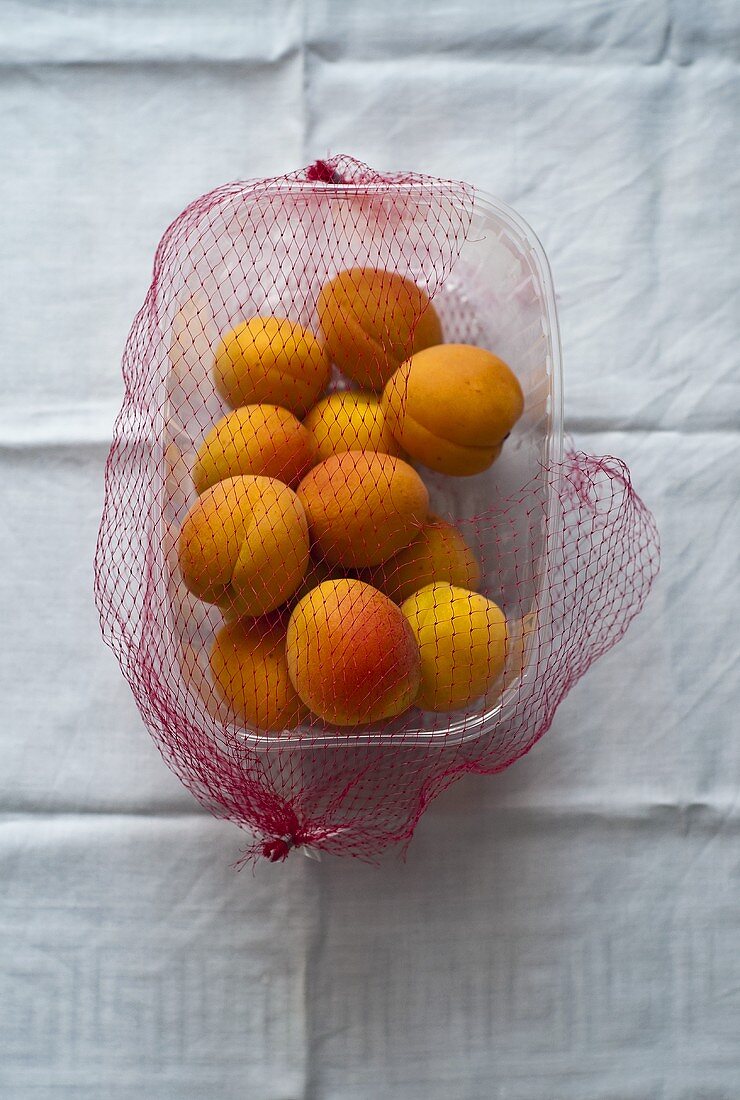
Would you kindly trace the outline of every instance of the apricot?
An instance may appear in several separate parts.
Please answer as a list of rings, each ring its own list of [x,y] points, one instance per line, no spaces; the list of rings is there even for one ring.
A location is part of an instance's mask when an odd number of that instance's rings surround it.
[[[285,653],[285,627],[265,619],[253,619],[229,623],[218,630],[210,657],[210,665],[214,686],[218,695],[227,705],[234,720],[239,724],[269,731],[281,730],[297,726],[308,715],[289,677]]]
[[[400,456],[401,450],[387,422],[385,413],[377,397],[372,393],[346,391],[333,394],[321,400],[308,414],[303,422],[305,428],[311,433],[319,460],[323,460],[335,454],[351,450],[361,450]]]
[[[417,537],[406,547],[380,565],[372,573],[370,581],[396,603],[400,604],[419,589],[437,581],[446,581],[454,585],[470,590],[476,589],[480,581],[480,568],[475,556],[456,527],[437,516],[431,516]]]
[[[289,410],[268,404],[242,406],[222,418],[206,435],[198,451],[191,475],[198,494],[225,478],[242,475],[257,475],[276,478],[288,485],[295,483],[310,469],[315,459],[315,446],[312,436]]]
[[[297,590],[305,574],[309,558],[309,538],[305,512],[295,493],[280,481],[260,476],[241,476],[226,479],[207,489],[190,509],[181,528],[178,544],[178,559],[185,584],[192,593],[205,601],[229,608],[237,615],[258,616],[277,608]]]
[[[411,629],[399,608],[381,592],[357,579],[328,580],[310,591],[294,608],[287,628],[286,657],[290,678],[299,696],[310,709],[326,721],[341,726],[351,726],[378,721],[398,715],[410,706],[417,695],[420,679],[419,651]]]
[[[307,514],[312,542],[318,555],[323,556],[327,563],[351,568],[378,565],[412,541],[427,517],[429,499],[427,490],[418,474],[407,463],[393,456],[368,452],[348,451],[330,457],[312,469],[298,486],[297,494]]]
[[[267,403],[285,408],[302,417],[315,402],[329,381],[331,366],[326,349],[311,331],[285,318],[269,316],[259,316],[243,322],[224,336],[217,349],[214,370],[214,380],[217,391],[231,408],[254,404]]]
[[[408,454],[430,468],[446,474],[468,476],[486,470],[499,455],[504,441],[523,411],[524,399],[518,380],[506,363],[489,351],[468,345],[450,344],[421,350],[401,365],[385,387],[383,405],[396,439]]]
[[[443,712],[462,708],[484,695],[501,675],[505,667],[507,651],[507,625],[505,615],[494,602],[481,595],[445,582],[430,584],[416,592],[402,604],[401,610],[409,623],[419,646],[421,658],[421,685],[416,705],[427,711]]]
[[[332,360],[343,373],[364,387],[380,391],[401,363],[416,352],[442,341],[442,332],[439,319],[426,293],[411,280],[393,272],[372,268],[352,268],[340,272],[322,288],[317,303],[319,323]]]

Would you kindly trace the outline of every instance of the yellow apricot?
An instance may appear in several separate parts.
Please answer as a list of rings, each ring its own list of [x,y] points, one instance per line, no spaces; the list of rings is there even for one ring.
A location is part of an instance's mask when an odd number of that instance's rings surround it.
[[[323,460],[335,454],[351,450],[362,450],[401,456],[401,450],[387,422],[385,413],[377,397],[372,393],[345,391],[333,394],[323,399],[308,413],[303,422],[304,426],[312,435],[319,460]]]
[[[328,580],[310,591],[294,608],[287,628],[286,657],[290,678],[301,699],[315,713],[328,722],[343,726],[374,722],[398,715],[410,706],[418,692],[420,672],[419,650],[409,625],[398,607],[379,591],[357,579]]]
[[[285,652],[285,627],[264,618],[228,623],[218,631],[210,656],[210,667],[216,692],[227,705],[235,721],[239,724],[269,731],[277,731],[295,727],[309,716],[295,690],[288,674]]]
[[[348,451],[330,457],[312,469],[298,486],[297,493],[308,517],[312,542],[318,555],[323,556],[327,563],[351,568],[377,565],[412,541],[427,517],[429,499],[427,490],[416,471],[400,459],[387,455],[370,452]]]
[[[206,435],[198,451],[192,474],[196,491],[200,494],[217,482],[229,477],[243,475],[258,475],[276,478],[288,485],[295,483],[311,468],[315,458],[315,447],[312,436],[289,410],[268,404],[242,406],[222,418]]]
[[[188,589],[201,599],[231,609],[233,614],[258,616],[277,608],[297,590],[305,574],[309,558],[309,542],[306,515],[295,493],[276,479],[257,476],[240,476],[223,480],[206,490],[191,508],[182,525],[178,542],[178,557],[183,578]]]
[[[266,403],[286,408],[298,416],[303,416],[324,390],[329,380],[331,367],[326,349],[311,331],[287,319],[270,316],[258,317],[243,322],[224,336],[217,350],[214,368],[214,380],[217,391],[230,407]]]
[[[483,471],[498,457],[503,443],[523,411],[524,398],[517,378],[503,361],[486,350],[468,345],[449,344],[426,349],[414,355],[399,367],[385,388],[382,403],[395,436],[406,452],[425,465],[440,472],[457,476],[466,476]]]
[[[419,350],[441,342],[442,332],[439,319],[426,293],[413,281],[393,272],[372,268],[352,268],[340,272],[322,288],[317,303],[320,328],[326,340],[331,358],[343,373],[368,389],[381,390],[400,363]]]
[[[419,646],[421,658],[421,688],[415,704],[427,711],[442,712],[463,708],[486,693],[504,671],[507,652],[507,625],[505,616],[496,604],[483,595],[443,582],[429,585],[416,592],[402,604],[401,610],[409,623]]]
[[[411,543],[372,571],[371,582],[395,602],[400,604],[419,589],[436,581],[445,581],[468,590],[476,589],[480,581],[480,568],[475,556],[456,527],[437,516],[431,516],[418,535]]]

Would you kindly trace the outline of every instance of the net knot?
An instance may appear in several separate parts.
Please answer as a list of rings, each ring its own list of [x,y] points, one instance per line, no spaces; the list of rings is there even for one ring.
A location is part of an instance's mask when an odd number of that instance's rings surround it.
[[[291,836],[271,839],[263,842],[262,847],[262,854],[269,862],[277,862],[284,861],[288,856],[292,848],[296,846],[295,839]]]
[[[328,162],[322,159],[318,159],[306,169],[306,176],[309,181],[336,184],[342,184],[346,182],[343,176]]]

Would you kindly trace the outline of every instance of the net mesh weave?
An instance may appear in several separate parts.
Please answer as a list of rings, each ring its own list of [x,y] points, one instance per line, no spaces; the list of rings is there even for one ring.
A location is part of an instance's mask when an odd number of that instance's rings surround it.
[[[593,662],[617,641],[644,603],[658,567],[658,533],[622,462],[567,450],[560,460],[552,407],[552,357],[541,320],[538,282],[499,240],[477,235],[477,197],[467,185],[415,175],[380,175],[345,156],[278,179],[227,185],[197,200],[168,228],[156,253],[152,285],[127,342],[123,363],[125,395],[106,469],[106,498],[96,558],[96,594],[105,641],[114,649],[148,728],[167,763],[205,808],[254,834],[246,855],[282,860],[294,846],[373,859],[390,845],[406,843],[429,802],[464,773],[498,773],[528,751],[549,727],[560,701]],[[525,411],[495,463],[474,476],[451,476],[408,455],[383,420],[381,391],[409,356],[441,341],[500,350],[523,386]],[[428,425],[445,435],[442,464],[471,460],[458,446],[472,399],[456,383],[429,402]],[[241,351],[224,336],[256,318],[262,334],[248,346],[262,374],[252,391],[234,373]],[[448,674],[457,706],[416,706],[420,668]],[[338,272],[374,272],[371,283],[355,280],[327,305],[321,294]],[[218,517],[194,543],[184,536],[200,498]],[[488,654],[476,696],[474,661],[459,648],[469,626],[476,653]],[[448,580],[457,585],[452,634],[442,629]],[[250,720],[250,702],[279,720],[272,730]],[[424,604],[418,584],[439,581]],[[351,401],[338,416],[331,395]],[[412,401],[404,380],[399,404]]]

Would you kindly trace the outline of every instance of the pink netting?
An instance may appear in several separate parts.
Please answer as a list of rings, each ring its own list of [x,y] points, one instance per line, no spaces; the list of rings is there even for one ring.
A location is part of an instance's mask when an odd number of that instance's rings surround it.
[[[368,858],[409,839],[428,802],[466,772],[498,772],[527,752],[549,727],[560,701],[593,661],[616,643],[642,606],[659,566],[656,528],[620,460],[562,451],[558,348],[549,277],[525,226],[463,184],[415,175],[382,176],[344,156],[278,179],[227,185],[196,201],[169,227],[157,251],[152,286],[131,330],[123,361],[125,396],[106,470],[106,498],[96,559],[96,594],[105,639],[117,655],[147,725],[167,763],[205,807],[255,834],[247,854],[278,860],[299,846]]]

